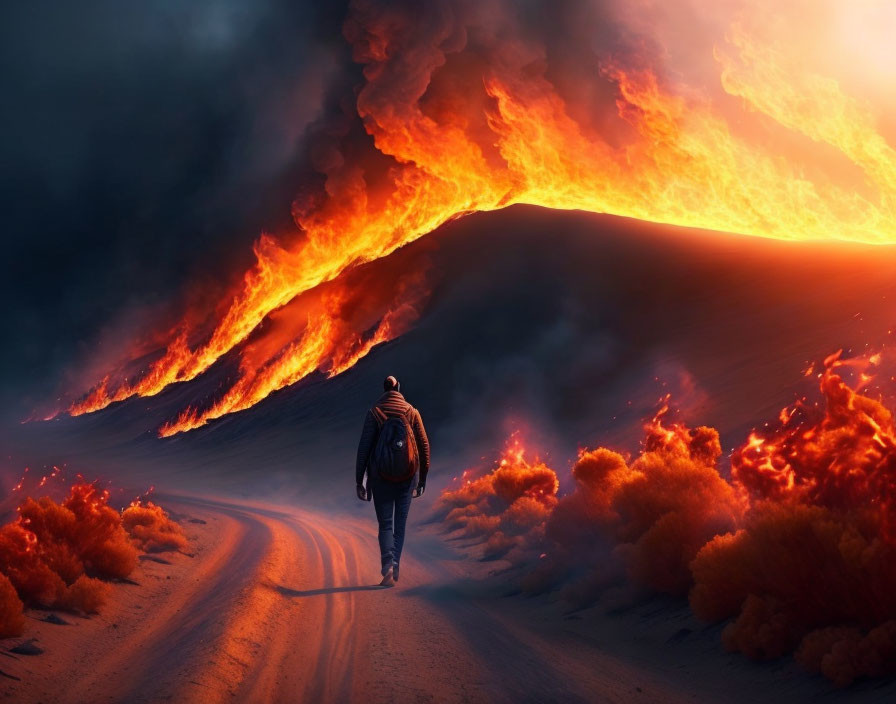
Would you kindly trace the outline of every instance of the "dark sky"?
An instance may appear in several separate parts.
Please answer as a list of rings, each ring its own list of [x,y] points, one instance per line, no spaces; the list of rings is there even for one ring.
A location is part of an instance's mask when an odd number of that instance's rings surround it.
[[[303,133],[321,113],[333,90],[358,79],[340,28],[346,9],[340,2],[305,3],[282,0],[149,0],[140,3],[97,0],[74,3],[42,1],[4,4],[0,25],[0,83],[4,91],[0,145],[0,210],[3,214],[2,279],[6,334],[1,356],[3,402],[8,406],[26,405],[54,389],[64,368],[88,354],[105,325],[126,325],[124,318],[160,305],[175,305],[186,281],[226,279],[250,263],[251,243],[262,229],[285,228],[292,196],[305,168]]]

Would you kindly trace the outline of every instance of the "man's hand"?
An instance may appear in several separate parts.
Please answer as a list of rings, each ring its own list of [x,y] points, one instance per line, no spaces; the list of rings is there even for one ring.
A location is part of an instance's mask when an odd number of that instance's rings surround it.
[[[356,491],[358,499],[362,501],[368,501],[367,494],[367,490],[363,484],[356,484]]]
[[[425,484],[419,484],[416,488],[413,493],[413,498],[418,498],[422,496],[425,490]]]

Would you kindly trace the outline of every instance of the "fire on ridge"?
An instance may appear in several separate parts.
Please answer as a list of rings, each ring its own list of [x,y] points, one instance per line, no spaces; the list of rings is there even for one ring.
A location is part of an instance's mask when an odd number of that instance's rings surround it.
[[[359,264],[380,259],[456,217],[520,204],[612,214],[653,222],[787,240],[840,240],[874,244],[896,243],[896,155],[879,124],[883,108],[864,95],[853,95],[795,40],[804,17],[798,1],[773,14],[762,2],[731,16],[715,35],[703,41],[717,87],[707,88],[703,64],[666,66],[659,33],[582,56],[581,84],[574,94],[551,74],[544,42],[524,31],[511,6],[496,2],[497,15],[459,7],[451,18],[421,26],[401,9],[354,2],[343,31],[365,76],[354,109],[370,140],[366,148],[389,163],[389,169],[367,169],[368,158],[325,131],[316,141],[316,166],[325,176],[323,191],[292,204],[299,239],[261,235],[255,246],[256,263],[233,287],[227,303],[208,329],[194,321],[210,318],[193,310],[171,325],[167,346],[144,368],[135,370],[136,354],[126,353],[88,393],[66,409],[75,416],[133,396],[153,396],[173,383],[192,381],[232,350],[240,357],[239,372],[231,386],[208,409],[189,408],[160,429],[163,436],[198,427],[210,419],[247,408],[316,371],[331,375],[349,368],[378,343],[403,334],[416,317],[397,312],[420,307],[420,286],[396,284],[363,322],[346,317],[344,302],[361,296],[360,285],[345,277]],[[308,295],[320,299],[317,309],[304,315],[293,336],[261,356],[253,353],[268,334],[260,325]]]

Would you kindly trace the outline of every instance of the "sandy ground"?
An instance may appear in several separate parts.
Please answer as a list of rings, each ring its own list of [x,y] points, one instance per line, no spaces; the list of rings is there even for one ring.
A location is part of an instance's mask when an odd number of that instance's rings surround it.
[[[870,683],[838,693],[820,679],[806,676],[790,661],[760,666],[721,651],[717,629],[696,624],[682,605],[653,601],[573,612],[561,604],[509,595],[500,579],[487,576],[495,566],[468,560],[430,531],[415,531],[408,544],[398,587],[380,589],[373,512],[328,517],[303,509],[180,496],[161,498],[188,531],[191,552],[144,557],[130,582],[115,585],[113,599],[98,616],[84,619],[61,613],[68,625],[45,622],[45,612],[30,611],[25,638],[2,641],[0,700],[14,702],[495,702],[562,702],[827,701],[894,701],[893,683]],[[45,652],[34,656],[9,654],[10,647],[31,640]]]

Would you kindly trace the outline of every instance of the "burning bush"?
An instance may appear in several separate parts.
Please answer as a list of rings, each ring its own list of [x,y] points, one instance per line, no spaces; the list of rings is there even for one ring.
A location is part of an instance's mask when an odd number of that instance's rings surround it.
[[[700,548],[712,537],[735,527],[743,509],[731,486],[720,476],[715,466],[721,451],[717,431],[706,427],[689,430],[683,425],[673,424],[670,429],[663,428],[659,415],[649,427],[644,451],[631,465],[632,477],[618,487],[612,498],[612,506],[618,518],[615,527],[620,552],[633,579],[658,591],[674,594],[686,594],[690,584],[689,564]]]
[[[896,597],[891,586],[896,583],[896,548],[880,538],[880,522],[874,512],[842,513],[823,507],[784,501],[762,503],[752,510],[744,529],[732,534],[717,537],[702,548],[693,564],[695,584],[690,600],[696,615],[709,621],[737,617],[722,633],[725,646],[756,658],[776,657],[792,651],[812,632],[832,626],[855,626],[869,630],[896,617]],[[818,652],[821,641],[812,637],[806,651]]]
[[[458,530],[462,536],[483,540],[485,544],[482,556],[488,559],[503,557],[517,558],[538,542],[543,532],[545,521],[557,502],[556,496],[559,486],[555,472],[536,459],[534,465],[525,460],[525,450],[517,436],[513,436],[494,472],[469,481],[464,472],[464,483],[458,489],[443,491],[435,510],[449,528]]]
[[[568,495],[539,504],[539,511],[516,523],[515,544],[528,547],[514,554],[537,564],[522,581],[526,591],[543,591],[563,584],[565,598],[587,602],[623,575],[636,584],[669,594],[687,595],[696,616],[709,621],[731,620],[722,633],[725,647],[754,658],[772,658],[796,651],[797,661],[843,686],[860,677],[896,672],[896,437],[893,415],[884,404],[862,393],[877,357],[843,361],[839,354],[828,357],[819,376],[821,400],[813,404],[804,399],[781,412],[777,424],[767,424],[732,455],[732,481],[725,480],[715,468],[721,453],[717,431],[707,427],[692,429],[670,420],[667,402],[648,426],[642,453],[632,461],[604,447],[581,452],[572,470],[574,489]],[[447,521],[477,535],[492,535],[503,541],[509,506],[495,487],[503,483],[519,487],[532,480],[529,465],[517,466],[505,460],[495,471],[443,496],[440,507]],[[524,496],[526,492],[516,489],[509,496]]]
[[[55,605],[59,609],[89,614],[98,613],[99,609],[105,604],[109,597],[110,585],[96,578],[80,575],[73,583],[66,588],[57,601]]]
[[[0,638],[10,637],[20,635],[24,629],[23,603],[19,598],[13,585],[5,575],[0,572]]]
[[[578,600],[592,598],[595,592],[624,570],[635,582],[661,592],[684,595],[691,584],[689,563],[709,538],[734,528],[744,508],[732,488],[714,468],[721,451],[717,431],[703,427],[691,430],[678,423],[663,426],[669,407],[666,403],[648,426],[643,453],[629,465],[623,456],[605,448],[582,452],[572,471],[576,483],[574,491],[561,499],[547,522],[545,550],[548,558],[525,584],[527,589],[536,591],[573,578],[567,593]]]
[[[850,386],[837,370],[858,367],[858,384],[868,383],[867,367],[875,358],[843,361],[836,354],[827,360],[819,381],[824,403],[810,405],[803,400],[781,413],[778,424],[752,437],[732,458],[734,481],[754,502],[741,531],[716,538],[703,547],[692,565],[695,582],[690,601],[697,615],[710,620],[735,619],[723,632],[725,646],[755,658],[777,657],[798,648],[798,661],[844,685],[856,677],[896,670],[896,645],[892,640],[896,615],[896,543],[893,539],[893,501],[896,482],[896,429],[889,409]]]
[[[171,520],[161,507],[151,502],[144,504],[135,502],[124,510],[121,517],[124,528],[131,537],[134,543],[147,552],[155,552],[167,550],[178,550],[186,547],[187,541],[182,529],[179,525]]]
[[[811,671],[820,672],[840,686],[846,686],[859,676],[880,676],[891,674],[896,666],[896,621],[889,620],[865,633],[854,627],[833,627],[813,631],[804,638],[796,656],[798,661]]]
[[[21,599],[27,604],[46,606],[53,606],[65,591],[65,582],[42,558],[37,548],[37,537],[17,522],[0,527],[0,571],[6,576],[16,589]]]
[[[120,513],[108,505],[108,493],[90,484],[76,484],[71,487],[70,494],[60,505],[45,496],[38,501],[28,498],[19,508],[20,524],[37,537],[37,550],[42,560],[68,584],[86,571],[97,576],[109,578],[123,578],[129,575],[136,565],[137,553],[122,525]]]
[[[90,613],[95,613],[105,601],[108,591],[107,585],[95,577],[124,578],[135,568],[137,552],[121,525],[119,513],[107,505],[109,493],[89,484],[77,484],[72,486],[68,497],[60,505],[46,496],[36,501],[27,497],[19,508],[19,519],[0,528],[0,571],[6,575],[24,603]]]
[[[732,456],[732,473],[736,482],[755,499],[793,499],[842,511],[874,504],[882,514],[882,529],[890,535],[896,491],[896,426],[891,411],[880,402],[860,393],[861,388],[872,380],[868,369],[881,358],[876,356],[843,361],[838,353],[825,360],[824,371],[819,375],[822,403],[810,403],[803,399],[781,412],[777,425],[769,427],[762,433],[753,433],[745,445]],[[849,385],[840,372],[857,374],[856,389]]]
[[[162,549],[185,546],[186,542],[182,532],[159,507],[152,504],[131,507],[125,511],[125,517],[108,505],[109,493],[91,484],[81,483],[72,486],[66,499],[60,504],[47,497],[36,500],[27,497],[19,507],[17,520],[0,527],[0,634],[12,635],[22,632],[22,605],[58,608],[88,614],[97,612],[107,600],[110,586],[101,579],[123,578],[129,575],[137,564],[137,545],[145,549]]]

